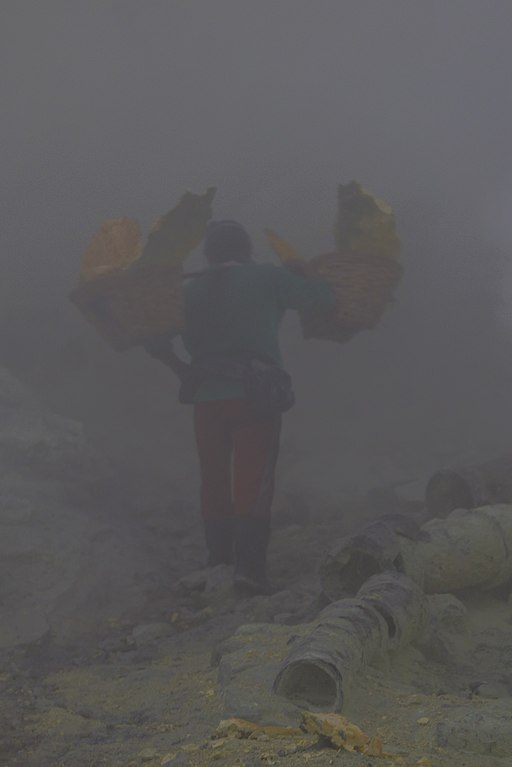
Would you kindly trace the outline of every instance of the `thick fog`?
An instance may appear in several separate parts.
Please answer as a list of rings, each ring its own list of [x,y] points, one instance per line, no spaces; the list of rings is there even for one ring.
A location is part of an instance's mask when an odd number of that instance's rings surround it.
[[[337,183],[356,179],[394,205],[401,242],[404,277],[395,301],[378,328],[343,345],[302,340],[296,319],[290,318],[283,331],[283,351],[297,389],[298,405],[287,419],[283,450],[284,467],[303,455],[336,456],[337,465],[377,467],[400,461],[412,480],[425,464],[442,464],[501,451],[507,445],[512,368],[512,270],[510,265],[512,185],[510,76],[512,7],[507,0],[430,0],[280,0],[54,1],[3,0],[1,12],[2,60],[2,253],[0,361],[41,393],[50,408],[84,421],[91,439],[130,453],[130,460],[159,464],[195,492],[188,469],[193,457],[190,412],[176,403],[176,380],[139,350],[117,355],[99,338],[67,300],[86,244],[103,218],[133,215],[146,228],[188,189],[199,192],[216,185],[215,217],[236,218],[250,229],[260,259],[273,259],[263,239],[262,228],[272,225],[306,254],[314,255],[332,248]]]

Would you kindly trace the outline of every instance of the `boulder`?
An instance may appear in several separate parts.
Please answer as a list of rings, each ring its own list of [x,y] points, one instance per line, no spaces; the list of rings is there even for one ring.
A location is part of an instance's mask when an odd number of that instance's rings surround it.
[[[172,529],[173,519],[188,516],[178,505],[164,512],[155,507],[140,509],[141,500],[128,487],[130,477],[120,474],[103,459],[95,455],[85,441],[81,424],[45,410],[37,399],[5,369],[0,368],[0,470],[2,477],[0,488],[0,651],[35,642],[50,634],[57,641],[95,633],[128,616],[140,623],[141,611],[147,603],[149,592],[160,582],[170,584],[170,561],[181,552],[181,542],[176,539]]]

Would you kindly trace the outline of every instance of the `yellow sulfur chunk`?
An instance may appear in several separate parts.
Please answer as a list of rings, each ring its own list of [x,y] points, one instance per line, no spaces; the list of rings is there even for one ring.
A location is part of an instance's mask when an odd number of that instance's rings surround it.
[[[396,233],[394,215],[391,206],[385,201],[375,196],[356,181],[343,185],[339,185],[337,199],[337,215],[334,232],[337,252],[342,253],[349,252],[353,255],[378,255],[384,258],[397,259],[400,251],[400,242]]]
[[[100,227],[90,242],[82,258],[81,267],[79,278],[80,282],[86,282],[109,272],[125,268],[138,258],[141,250],[139,224],[133,219],[124,216],[123,218],[105,220]]]
[[[182,196],[178,204],[170,211],[159,218],[153,227],[140,259],[140,266],[168,264],[172,263],[181,265],[186,258],[201,241],[205,234],[207,225],[212,215],[212,204],[216,189],[212,186],[203,195],[199,195],[187,192]]]
[[[304,713],[303,725],[307,732],[320,735],[328,738],[334,746],[350,751],[364,751],[369,741],[368,736],[358,727],[343,716],[335,713],[316,713],[308,711]]]

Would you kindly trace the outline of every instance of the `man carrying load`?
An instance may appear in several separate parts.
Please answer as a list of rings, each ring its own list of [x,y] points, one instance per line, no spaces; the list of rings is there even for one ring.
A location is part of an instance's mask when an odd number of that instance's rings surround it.
[[[266,551],[270,534],[270,515],[282,413],[294,404],[290,378],[282,367],[278,338],[280,322],[288,308],[299,312],[304,338],[345,343],[358,333],[375,327],[392,300],[403,270],[399,261],[400,243],[391,206],[354,181],[338,186],[334,250],[303,261],[294,247],[271,230],[266,230],[267,239],[284,266],[254,262],[250,237],[242,226],[233,221],[211,222],[214,186],[201,195],[186,192],[174,208],[158,219],[143,247],[137,221],[127,218],[105,220],[83,255],[78,283],[69,297],[114,349],[122,351],[142,344],[150,354],[168,365],[182,380],[180,400],[193,405],[201,478],[201,503],[210,565],[234,562],[236,587],[255,594],[269,591],[265,570]],[[183,262],[202,240],[208,268],[192,275],[183,275]],[[181,334],[192,361],[186,363],[173,352],[172,338]]]
[[[183,377],[183,366],[173,353],[171,342],[164,339],[145,345],[149,353],[171,366],[182,378],[181,401],[193,404],[195,432],[201,475],[201,507],[210,565],[235,563],[235,588],[244,593],[270,593],[265,564],[270,532],[271,510],[282,413],[294,403],[288,375],[283,371],[278,336],[280,324],[288,308],[312,314],[329,312],[335,305],[335,293],[325,280],[307,277],[303,268],[296,270],[256,262],[252,256],[252,243],[246,230],[236,221],[213,221],[207,228],[203,249],[208,268],[189,281],[185,293],[184,346],[192,358],[188,371]]]

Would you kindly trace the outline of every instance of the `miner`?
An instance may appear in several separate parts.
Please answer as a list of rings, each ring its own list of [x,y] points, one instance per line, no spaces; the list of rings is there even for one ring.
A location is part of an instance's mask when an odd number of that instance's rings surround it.
[[[234,586],[239,593],[263,594],[272,592],[266,573],[266,554],[270,536],[272,502],[282,414],[293,405],[294,397],[290,378],[283,368],[278,336],[281,322],[288,309],[312,314],[329,312],[335,305],[334,291],[326,281],[309,276],[303,261],[290,268],[257,262],[253,256],[252,242],[245,228],[234,220],[210,222],[202,245],[207,268],[190,276],[186,285],[183,341],[190,358],[188,365],[177,357],[168,338],[154,339],[145,346],[150,353],[171,367],[181,379],[180,401],[193,406],[195,435],[201,476],[201,506],[209,565],[234,564]]]

